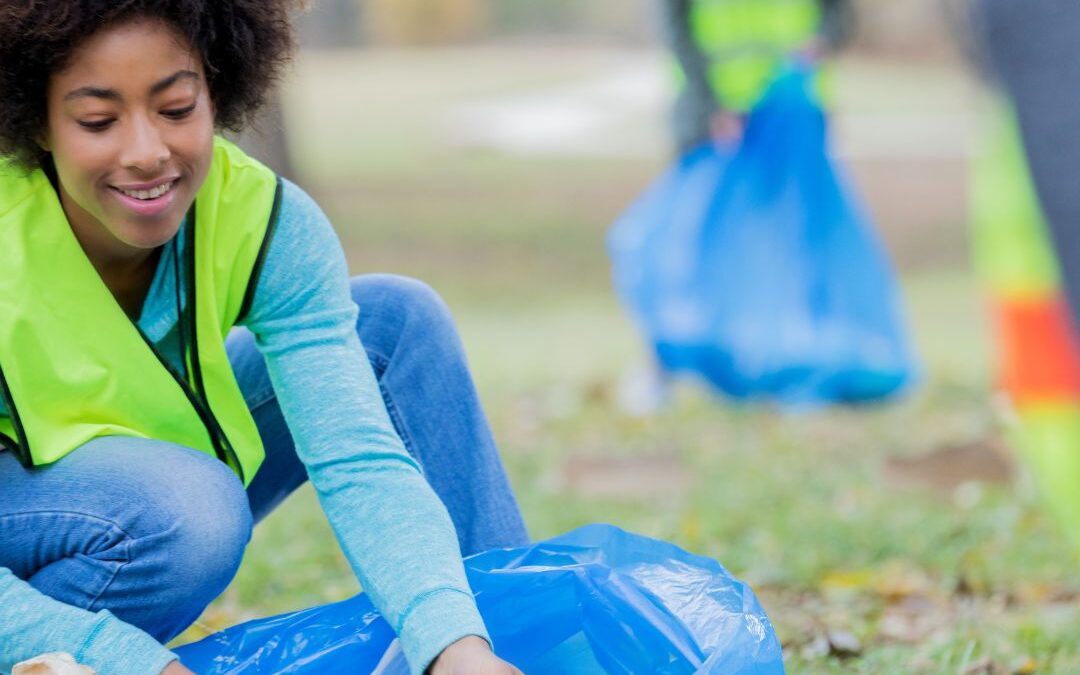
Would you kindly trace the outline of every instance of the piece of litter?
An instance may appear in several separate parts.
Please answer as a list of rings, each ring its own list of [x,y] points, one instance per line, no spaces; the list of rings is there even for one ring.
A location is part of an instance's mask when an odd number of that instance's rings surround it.
[[[78,664],[70,654],[57,652],[40,655],[15,665],[12,671],[12,675],[97,675],[94,670],[86,666]]]
[[[831,654],[843,658],[857,656],[862,653],[862,645],[856,636],[849,631],[839,630],[829,631],[827,638]]]

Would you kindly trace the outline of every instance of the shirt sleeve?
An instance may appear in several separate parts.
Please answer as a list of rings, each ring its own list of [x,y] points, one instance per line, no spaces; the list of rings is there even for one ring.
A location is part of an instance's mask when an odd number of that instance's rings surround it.
[[[79,662],[95,669],[99,675],[156,675],[177,657],[149,635],[135,627],[121,621],[107,611],[92,612],[59,602],[41,593],[5,568],[0,569],[0,673],[9,673],[16,663],[50,652],[68,652]]]
[[[718,108],[717,98],[709,81],[708,72],[709,59],[693,34],[690,15],[692,0],[661,0],[662,22],[664,37],[675,57],[684,76],[687,95],[700,104],[708,107],[710,113]]]
[[[844,46],[851,40],[856,28],[856,16],[851,0],[819,0],[822,12],[819,32],[829,49],[835,50]]]
[[[279,217],[245,322],[256,338],[256,344],[265,359],[273,388],[301,459],[339,543],[366,593],[398,633],[413,672],[421,674],[444,647],[466,635],[488,637],[466,579],[455,532],[447,511],[428,484],[392,426],[371,367],[356,332],[357,308],[352,300],[344,254],[329,221],[315,203],[296,186],[285,180]]]

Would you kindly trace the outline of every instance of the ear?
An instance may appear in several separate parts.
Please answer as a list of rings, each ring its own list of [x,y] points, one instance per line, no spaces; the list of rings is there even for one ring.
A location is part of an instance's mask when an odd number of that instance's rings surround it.
[[[50,144],[49,144],[47,136],[43,133],[35,137],[35,143],[45,152],[51,152]]]

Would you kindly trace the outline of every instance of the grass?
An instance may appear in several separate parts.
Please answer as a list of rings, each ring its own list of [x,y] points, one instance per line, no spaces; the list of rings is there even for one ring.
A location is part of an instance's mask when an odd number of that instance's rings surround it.
[[[925,384],[915,395],[894,404],[862,409],[837,409],[787,416],[762,408],[727,405],[691,382],[678,386],[669,406],[650,418],[627,416],[617,405],[622,377],[645,361],[641,346],[609,289],[602,236],[607,225],[656,170],[659,160],[517,160],[496,154],[455,150],[417,141],[420,112],[380,137],[371,130],[386,122],[388,102],[378,101],[354,123],[356,135],[331,140],[352,150],[344,161],[308,123],[299,159],[311,188],[337,225],[354,271],[395,271],[422,277],[442,292],[456,315],[475,377],[533,537],[547,537],[588,522],[609,522],[715,557],[756,588],[784,643],[790,673],[939,673],[996,672],[1080,673],[1080,607],[1073,554],[1044,516],[1022,476],[1006,484],[959,477],[952,485],[892,479],[891,463],[953,446],[1000,445],[1002,435],[990,388],[990,353],[977,288],[961,256],[904,274],[904,289],[925,369]],[[309,487],[304,487],[258,528],[238,578],[180,643],[243,620],[339,599],[358,590]],[[302,72],[304,100],[328,100],[342,73],[313,58]],[[848,631],[862,642],[861,654],[844,660],[814,652],[813,640],[831,631]],[[372,70],[391,81],[417,65],[412,56],[395,65],[376,58]],[[435,106],[450,93],[434,86],[412,106]],[[512,86],[497,67],[485,85],[489,91]],[[307,119],[303,103],[292,100],[292,116]],[[546,82],[553,74],[541,67],[535,77]]]

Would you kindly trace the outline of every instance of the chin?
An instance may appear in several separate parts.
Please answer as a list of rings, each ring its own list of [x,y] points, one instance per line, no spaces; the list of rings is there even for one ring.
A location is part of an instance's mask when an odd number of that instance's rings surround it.
[[[145,225],[135,226],[126,228],[124,235],[118,238],[132,248],[147,250],[158,248],[174,238],[179,230],[179,222],[172,224],[149,228]]]

